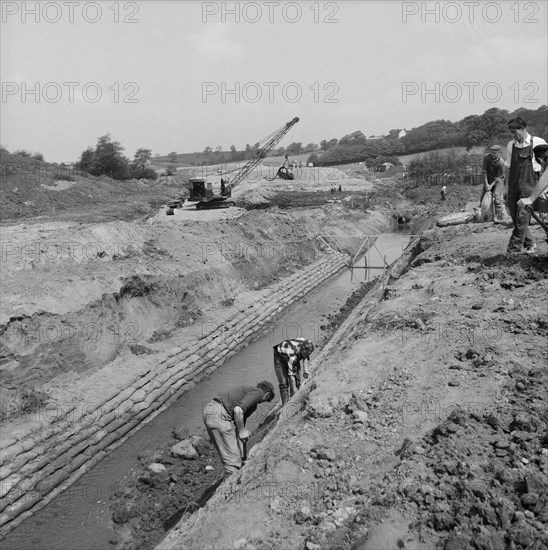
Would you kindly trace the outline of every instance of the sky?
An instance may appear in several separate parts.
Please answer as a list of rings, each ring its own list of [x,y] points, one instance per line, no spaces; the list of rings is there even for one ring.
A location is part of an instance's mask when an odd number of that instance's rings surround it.
[[[548,70],[547,1],[512,1],[424,2],[359,0],[336,2],[288,2],[284,0],[259,2],[207,2],[179,0],[81,2],[77,1],[21,2],[1,0],[0,75],[2,83],[0,144],[9,150],[23,149],[42,153],[48,162],[76,161],[83,150],[96,144],[98,137],[107,134],[122,144],[130,158],[138,148],[149,148],[155,154],[203,151],[206,146],[242,149],[263,139],[297,115],[301,119],[279,145],[286,146],[292,142],[317,143],[361,130],[366,136],[386,134],[392,129],[409,129],[439,118],[454,121],[496,107],[512,111],[520,107],[534,109],[547,104]]]

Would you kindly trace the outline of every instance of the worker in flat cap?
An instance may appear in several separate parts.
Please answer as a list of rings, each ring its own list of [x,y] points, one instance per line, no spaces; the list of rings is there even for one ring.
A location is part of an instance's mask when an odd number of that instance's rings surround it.
[[[504,178],[504,161],[501,156],[501,147],[495,144],[488,148],[487,153],[484,157],[483,161],[482,172],[484,182],[480,199],[480,207],[486,194],[489,190],[492,193],[494,206],[494,223],[500,223],[505,222],[509,217],[504,204],[505,183]]]

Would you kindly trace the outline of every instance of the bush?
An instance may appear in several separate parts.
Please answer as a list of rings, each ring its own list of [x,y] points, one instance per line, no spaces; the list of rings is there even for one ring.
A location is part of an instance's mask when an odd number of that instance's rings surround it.
[[[466,183],[470,180],[470,176],[476,174],[481,173],[482,161],[481,155],[457,154],[453,151],[442,153],[436,151],[425,155],[423,157],[412,160],[407,166],[406,170],[409,178],[411,178],[416,185],[437,185],[450,183],[455,184]]]
[[[32,154],[32,158],[39,161],[44,161],[44,159],[43,154],[38,152],[39,153],[36,153]]]
[[[146,168],[142,173],[140,177],[142,179],[156,180],[158,176],[156,172],[151,168]]]
[[[66,173],[60,172],[62,173],[56,173],[55,176],[55,180],[67,181],[71,181],[71,182],[75,181],[74,177],[71,175]]]
[[[98,142],[94,149],[90,147],[83,152],[78,163],[78,168],[87,171],[95,176],[106,175],[115,179],[122,180],[131,178],[129,161],[121,152],[125,149],[117,142],[113,142],[108,134],[98,138]]]

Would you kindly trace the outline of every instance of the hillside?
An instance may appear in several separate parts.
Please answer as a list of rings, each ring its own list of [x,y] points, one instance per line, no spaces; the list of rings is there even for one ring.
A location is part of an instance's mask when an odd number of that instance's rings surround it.
[[[481,115],[471,115],[455,122],[444,120],[429,121],[421,125],[408,130],[406,135],[401,138],[397,138],[399,130],[392,130],[380,139],[369,139],[359,130],[338,139],[322,140],[318,143],[327,148],[313,152],[319,157],[316,162],[320,165],[336,165],[364,161],[375,166],[386,161],[393,162],[395,158],[413,160],[410,155],[451,148],[464,151],[471,148],[476,152],[483,149],[483,142],[505,144],[512,138],[504,125],[507,120],[519,116],[527,121],[529,133],[548,139],[548,106],[544,105],[536,109],[519,108],[512,112],[499,109],[490,109]],[[156,156],[152,160],[154,169],[159,173],[169,169],[186,166],[211,166],[234,162],[235,157],[240,164],[247,162],[244,151],[220,151],[214,152],[174,153]],[[265,164],[283,164],[285,159],[275,148],[267,158]],[[290,154],[290,161],[306,163],[312,153]],[[483,138],[475,144],[469,143],[471,130],[482,132]],[[488,134],[493,131],[491,116],[495,116],[498,125],[494,136]]]
[[[38,216],[73,217],[80,219],[84,217],[95,220],[130,219],[149,214],[170,199],[178,196],[177,189],[146,180],[115,180],[106,176],[95,177],[68,167],[10,153],[2,148],[0,155],[2,170],[0,180],[0,207],[5,221],[21,218],[29,218]]]

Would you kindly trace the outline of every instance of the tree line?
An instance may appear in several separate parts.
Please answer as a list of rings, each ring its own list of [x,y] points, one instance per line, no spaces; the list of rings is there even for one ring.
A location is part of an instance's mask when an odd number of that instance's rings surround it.
[[[548,140],[548,106],[543,106],[535,110],[521,108],[511,113],[506,110],[492,108],[479,115],[470,115],[457,122],[446,120],[431,121],[410,130],[400,138],[400,129],[391,129],[385,137],[366,136],[360,129],[340,138],[325,139],[316,144],[310,143],[305,146],[300,142],[294,142],[286,147],[279,147],[271,151],[268,156],[277,156],[309,154],[308,161],[319,166],[363,162],[370,168],[377,168],[385,162],[399,163],[398,156],[454,147],[465,147],[468,152],[475,146],[487,146],[496,143],[504,144],[512,138],[507,126],[507,120],[519,115],[527,121],[529,133]],[[82,154],[77,167],[94,175],[105,175],[118,179],[140,178],[155,179],[157,173],[148,165],[152,155],[150,149],[138,149],[132,161],[123,155],[124,148],[107,134],[98,138],[96,147],[88,147]],[[243,151],[238,151],[235,145],[230,145],[230,151],[224,153],[220,146],[214,147],[208,146],[200,153],[178,155],[175,151],[164,157],[157,157],[159,161],[168,161],[172,171],[183,156],[188,165],[214,164],[245,161],[256,157],[259,144],[247,144]]]
[[[465,147],[468,152],[475,146],[487,146],[497,143],[506,144],[512,137],[507,127],[507,121],[516,116],[520,116],[528,122],[528,133],[548,139],[548,106],[543,106],[536,110],[519,109],[510,114],[507,110],[495,108],[488,109],[481,115],[470,115],[457,122],[442,120],[431,121],[410,130],[403,137],[397,138],[401,129],[394,129],[380,139],[367,139],[360,130],[341,138],[336,144],[332,139],[330,145],[324,153],[311,158],[317,165],[326,165],[347,162],[357,162],[362,161],[373,166],[383,162],[394,162],[395,157],[406,154],[410,154],[454,147]]]
[[[529,132],[548,140],[548,107],[543,106],[536,110],[521,108],[511,113],[506,110],[495,108],[488,109],[482,115],[470,115],[456,122],[445,120],[431,121],[410,130],[403,137],[399,138],[400,129],[392,129],[385,135],[380,137],[372,136],[367,137],[360,129],[340,138],[324,139],[317,144],[311,143],[305,146],[300,142],[294,142],[286,147],[280,147],[270,152],[269,156],[291,156],[309,153],[308,161],[321,166],[357,162],[363,162],[370,167],[376,168],[385,162],[399,163],[397,156],[455,147],[465,147],[468,152],[475,146],[487,146],[496,143],[505,143],[511,139],[511,135],[507,128],[507,121],[517,115],[527,120]],[[258,144],[253,145],[247,144],[244,151],[238,151],[233,144],[230,148],[230,152],[223,152],[220,146],[214,148],[207,146],[199,156],[199,164],[245,161],[255,156]],[[171,153],[174,161],[177,153]]]

